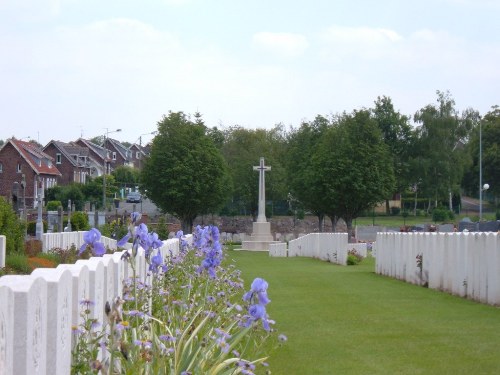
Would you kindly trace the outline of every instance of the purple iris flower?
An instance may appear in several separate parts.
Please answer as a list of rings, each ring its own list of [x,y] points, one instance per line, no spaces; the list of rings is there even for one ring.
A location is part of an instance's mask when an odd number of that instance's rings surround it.
[[[271,330],[270,329],[269,323],[267,317],[266,309],[264,305],[259,304],[255,304],[250,306],[248,311],[250,316],[248,323],[249,324],[254,321],[261,320],[264,328],[267,331]]]
[[[163,259],[160,251],[158,251],[156,255],[151,258],[151,262],[149,268],[149,270],[156,274],[157,273],[158,273],[160,267],[161,267],[163,272],[166,272],[168,268],[167,267],[163,262]]]
[[[131,221],[129,225],[129,230],[125,236],[117,242],[117,246],[122,247],[125,245],[132,236],[134,231],[135,231],[135,226],[136,222],[140,219],[142,215],[138,212],[132,212],[130,216]]]
[[[92,229],[84,233],[83,237],[84,243],[81,247],[79,251],[79,255],[85,251],[88,246],[90,246],[95,257],[96,256],[103,256],[106,251],[103,243],[99,242],[101,238],[101,234],[98,229],[92,227]]]
[[[251,301],[254,296],[257,296],[258,302],[259,304],[264,305],[269,304],[270,300],[267,295],[268,283],[264,279],[260,278],[255,278],[251,285],[251,290],[246,293],[243,297],[243,300],[247,301]]]

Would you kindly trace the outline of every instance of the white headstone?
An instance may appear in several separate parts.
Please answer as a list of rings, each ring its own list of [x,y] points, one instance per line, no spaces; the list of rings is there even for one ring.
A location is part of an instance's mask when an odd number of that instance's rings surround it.
[[[31,276],[41,276],[47,283],[47,320],[47,341],[46,345],[47,355],[47,374],[53,374],[64,375],[71,372],[71,323],[72,313],[71,309],[72,297],[72,276],[70,271],[60,269],[38,268],[32,272]]]
[[[6,301],[2,300],[2,304],[6,303],[12,306],[14,314],[12,319],[13,325],[12,331],[15,336],[6,348],[6,355],[3,356],[7,359],[6,368],[13,368],[13,374],[46,374],[46,369],[47,315],[47,286],[45,280],[39,277],[11,275],[0,277],[0,290],[4,287],[10,289],[12,293],[7,293],[7,298],[11,297],[10,301]],[[2,339],[0,335],[0,349]],[[0,358],[2,358],[1,349],[0,350]],[[11,357],[12,363],[8,363]],[[12,354],[8,353],[12,349]]]

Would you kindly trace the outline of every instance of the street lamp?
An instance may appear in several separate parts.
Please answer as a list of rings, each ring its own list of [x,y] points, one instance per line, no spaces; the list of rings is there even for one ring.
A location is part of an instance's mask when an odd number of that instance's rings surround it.
[[[482,192],[488,190],[490,186],[486,183],[481,187],[480,192],[480,201],[479,208],[480,212],[479,217],[479,221],[482,221]]]
[[[107,163],[107,155],[108,153],[106,145],[106,141],[108,137],[108,135],[112,133],[121,132],[121,129],[117,129],[109,132],[108,128],[105,128],[106,132],[104,136],[104,140],[103,145],[104,149],[103,164],[103,203],[103,210],[105,210],[106,206],[106,183]]]

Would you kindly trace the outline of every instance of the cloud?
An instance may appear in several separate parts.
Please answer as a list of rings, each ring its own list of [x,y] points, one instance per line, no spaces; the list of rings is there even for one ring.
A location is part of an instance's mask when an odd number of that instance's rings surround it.
[[[296,57],[302,55],[308,47],[308,42],[305,36],[299,34],[287,33],[260,32],[253,35],[252,42],[255,49],[267,52],[282,57]]]

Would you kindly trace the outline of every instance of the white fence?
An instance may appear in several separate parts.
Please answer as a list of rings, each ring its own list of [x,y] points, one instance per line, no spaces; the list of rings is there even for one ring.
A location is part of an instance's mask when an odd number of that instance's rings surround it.
[[[104,323],[104,307],[106,302],[121,294],[123,280],[131,276],[131,268],[128,263],[120,259],[124,251],[79,261],[74,264],[63,264],[54,269],[37,269],[29,276],[6,275],[0,278],[0,375],[21,374],[70,374],[72,327],[82,322],[80,315],[82,300],[91,300],[94,304],[91,308],[93,317]],[[170,239],[163,242],[163,246],[158,250],[164,257],[177,254],[179,250],[179,239]],[[136,276],[144,280],[146,276],[146,262],[143,249],[139,248],[136,258]],[[83,242],[78,242],[83,232],[62,233],[61,245],[74,243],[78,248]],[[112,243],[112,239],[105,239],[108,243]]]
[[[270,245],[269,256],[300,256],[316,258],[338,264],[346,265],[347,261],[347,253],[349,246],[347,233],[310,233],[297,239],[289,241],[287,251],[286,243]]]
[[[430,288],[448,292],[455,295],[468,298],[493,305],[500,305],[500,239],[497,233],[479,232],[475,233],[378,233],[376,244],[376,273],[392,277],[416,284],[426,285]]]

